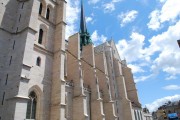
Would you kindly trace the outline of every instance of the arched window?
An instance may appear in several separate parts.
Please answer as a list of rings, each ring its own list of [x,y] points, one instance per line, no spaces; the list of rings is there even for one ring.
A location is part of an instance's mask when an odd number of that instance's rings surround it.
[[[41,2],[40,4],[39,11],[39,15],[43,14],[42,13],[43,4]]]
[[[38,43],[41,44],[42,44],[43,36],[43,30],[41,28],[39,31],[39,36]]]
[[[41,65],[41,58],[39,56],[36,61],[36,65],[39,66]]]
[[[26,119],[35,119],[36,115],[36,111],[37,99],[36,93],[33,91],[32,91],[29,96],[30,99],[28,101],[26,115]]]
[[[49,20],[50,13],[50,9],[48,8],[47,7],[46,18],[47,19]]]

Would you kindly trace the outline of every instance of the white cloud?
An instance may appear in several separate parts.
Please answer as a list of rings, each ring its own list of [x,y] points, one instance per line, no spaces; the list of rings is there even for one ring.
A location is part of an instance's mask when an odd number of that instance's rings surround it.
[[[161,9],[160,10],[158,9],[157,11],[157,9],[151,12],[150,17],[149,15],[150,21],[147,25],[149,26],[147,27],[153,30],[157,30],[161,27],[164,22],[170,22],[168,21],[173,22],[178,20],[176,20],[180,15],[180,9],[179,4],[180,6],[180,0],[160,0],[161,3],[163,3],[163,5]]]
[[[180,21],[178,21],[174,26],[170,26],[166,32],[163,32],[163,33],[156,36],[154,36],[149,40],[150,44],[150,46],[149,47],[145,49],[145,54],[146,52],[148,56],[152,56],[156,54],[157,56],[154,60],[153,64],[152,69],[157,71],[160,70],[161,70],[169,74],[174,76],[178,74],[180,74],[180,61],[179,63],[180,58],[180,54],[178,45],[176,40],[180,38],[180,30],[179,32],[180,26]]]
[[[173,80],[177,78],[176,76],[172,75],[169,76],[165,79],[168,80]]]
[[[180,31],[177,30],[180,29],[180,21],[178,21],[175,25],[171,26],[170,25],[168,29],[167,30],[167,31],[152,37],[149,41],[150,43],[150,45],[146,52],[148,53],[146,54],[150,54],[150,55],[155,53],[155,52],[167,50],[170,51],[175,51],[175,52],[179,50],[177,43],[176,39],[177,41],[180,37]]]
[[[163,105],[169,101],[173,101],[171,102],[180,100],[180,95],[175,95],[173,96],[169,96],[155,100],[154,102],[147,104],[146,103],[147,108],[151,111],[149,112],[152,112],[158,109],[158,106],[159,108],[162,104]]]
[[[107,38],[106,36],[102,35],[101,34],[100,39],[102,43],[106,42]]]
[[[180,76],[180,64],[179,59],[180,61],[180,55],[179,48],[177,42],[177,41],[180,37],[180,30],[179,32],[180,26],[180,21],[179,21],[174,25],[169,27],[166,31],[162,33],[152,37],[149,41],[150,45],[146,47],[144,46],[145,36],[135,32],[132,32],[131,37],[130,35],[131,40],[126,40],[124,39],[119,41],[116,45],[121,57],[125,57],[127,60],[128,64],[130,64],[135,65],[132,63],[142,61],[140,62],[146,64],[146,66],[150,68],[153,73],[154,74],[158,74],[160,70],[161,71],[166,73],[167,75],[165,79],[167,80],[176,79],[179,74]],[[145,76],[140,77],[135,79],[136,82],[143,81],[144,81],[150,78],[146,76]],[[139,65],[140,68],[138,68],[133,66],[131,66],[134,73],[136,73],[139,69],[143,69],[143,67],[136,63],[135,66]],[[147,65],[152,64],[150,65],[152,66],[147,66]]]
[[[94,24],[95,21],[97,21],[93,18],[95,17],[94,13],[91,13],[89,17],[88,15],[86,18],[86,23],[89,23]]]
[[[177,85],[170,85],[163,87],[163,89],[168,90],[180,90],[180,84],[179,86]]]
[[[92,41],[95,42],[97,41],[99,37],[96,29],[92,34],[91,37]]]
[[[117,42],[116,46],[121,57],[125,57],[126,58],[128,63],[130,63],[127,65],[131,68],[133,73],[146,72],[143,69],[144,66],[148,66],[149,62],[148,64],[150,58],[148,57],[150,56],[146,56],[143,48],[144,44],[145,36],[141,34],[134,32],[133,31],[130,37],[131,39],[129,40],[125,40],[125,39],[118,41],[118,44]],[[139,82],[145,81],[152,77],[154,75],[152,74],[149,75],[137,77],[135,75],[134,79],[136,83]],[[138,61],[144,61],[139,64],[132,64],[132,62],[136,62]]]
[[[163,3],[167,0],[158,0],[162,3]]]
[[[104,11],[105,13],[114,11],[115,10],[115,6],[114,3],[110,2],[111,3],[107,3],[103,5],[104,9]]]
[[[66,39],[68,39],[68,37],[76,32],[77,30],[76,25],[77,27],[76,23],[77,25],[78,15],[80,11],[79,6],[79,1],[77,0],[67,0],[67,6],[66,11],[67,9],[66,16],[66,20],[67,24],[66,29]]]
[[[134,77],[134,79],[135,83],[142,82],[147,80],[153,76],[153,74],[151,74],[146,76]]]
[[[121,57],[125,57],[129,63],[135,61],[139,60],[140,59],[145,59],[146,57],[145,58],[143,48],[144,44],[145,36],[135,32],[133,32],[130,37],[131,39],[132,40],[128,40],[122,39],[124,40],[119,40],[117,44],[116,45],[117,48],[119,52]]]
[[[131,68],[133,73],[137,73],[144,72],[144,70],[138,65],[132,64],[128,64],[128,68],[129,66]]]
[[[95,4],[99,2],[101,0],[88,0],[88,3],[91,4]]]
[[[92,22],[93,18],[91,17],[86,17],[86,23]]]
[[[158,58],[156,58],[154,62],[156,70],[158,67],[163,69],[161,70],[172,75],[180,74],[180,62],[179,64],[180,57],[180,53],[172,52],[166,50],[165,52],[163,51],[161,52]]]
[[[179,17],[180,13],[180,9],[179,4],[180,6],[180,0],[167,0],[163,6],[161,10],[161,14],[160,17],[161,23],[167,21],[176,19],[178,15]]]
[[[161,27],[159,26],[162,24],[160,24],[158,16],[160,15],[160,11],[158,10],[153,10],[155,11],[151,12],[150,16],[148,17],[151,18],[150,22],[146,25],[148,25],[148,28],[155,30],[156,30]]]
[[[91,37],[92,41],[96,44],[97,43],[102,43],[106,41],[107,39],[107,37],[103,35],[98,35],[98,31],[96,30],[92,33]]]
[[[122,13],[118,15],[118,18],[120,22],[121,27],[125,26],[127,23],[133,22],[136,18],[138,14],[138,11],[134,10],[130,10],[132,11],[128,11],[124,13],[122,11]]]
[[[111,2],[103,4],[103,8],[105,13],[109,13],[115,10],[116,8],[115,9],[115,4],[122,1],[123,0],[112,0]]]

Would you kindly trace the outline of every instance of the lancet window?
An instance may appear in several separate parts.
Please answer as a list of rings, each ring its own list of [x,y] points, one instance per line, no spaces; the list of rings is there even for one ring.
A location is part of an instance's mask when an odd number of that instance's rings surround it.
[[[35,119],[36,117],[36,110],[37,100],[37,96],[35,92],[33,90],[29,95],[29,99],[27,105],[26,118],[27,119]]]
[[[39,36],[38,43],[41,44],[42,44],[43,38],[43,33],[44,33],[42,29],[40,29],[39,32]]]
[[[36,65],[39,66],[41,65],[41,58],[39,56],[36,61]]]
[[[43,14],[42,13],[43,4],[41,2],[40,4],[39,11],[39,15]]]
[[[47,19],[49,20],[50,14],[50,9],[48,8],[47,7],[46,18]]]

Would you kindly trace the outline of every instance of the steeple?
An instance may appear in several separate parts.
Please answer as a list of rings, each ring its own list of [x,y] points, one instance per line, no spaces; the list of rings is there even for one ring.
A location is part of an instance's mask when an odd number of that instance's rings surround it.
[[[89,45],[87,44],[92,44],[92,42],[89,34],[86,27],[86,23],[84,11],[83,0],[81,0],[81,10],[80,25],[80,35],[81,43],[80,41],[81,52],[83,48],[83,46]]]
[[[82,33],[87,32],[86,23],[85,19],[84,10],[83,1],[81,0],[81,12],[80,25],[80,32]]]

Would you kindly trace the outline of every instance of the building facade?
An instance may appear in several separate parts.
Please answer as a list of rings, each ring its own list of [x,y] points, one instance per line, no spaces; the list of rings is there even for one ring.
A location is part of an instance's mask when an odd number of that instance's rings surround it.
[[[163,105],[159,107],[157,111],[153,112],[154,120],[159,120],[160,119],[164,120],[168,119],[168,115],[174,113],[176,113],[177,114],[179,119],[180,119],[180,100],[178,101],[172,101],[174,102],[169,101]]]
[[[0,83],[0,120],[143,120],[141,105],[139,102],[137,92],[132,73],[130,68],[128,68],[125,61],[121,60],[114,42],[111,40],[95,47],[93,45],[86,27],[83,5],[81,7],[81,31],[69,37],[69,42],[65,41],[66,14],[66,0],[0,0]]]
[[[144,116],[143,120],[153,120],[152,112],[151,114],[148,109],[146,107],[144,108],[143,109],[143,116],[144,114],[143,118]]]

